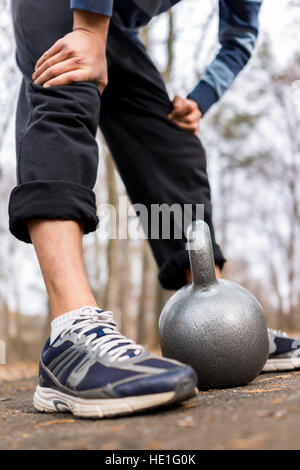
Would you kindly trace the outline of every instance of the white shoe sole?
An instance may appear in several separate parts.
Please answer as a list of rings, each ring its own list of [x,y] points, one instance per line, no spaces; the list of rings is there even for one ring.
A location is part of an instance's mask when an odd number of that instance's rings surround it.
[[[263,369],[263,372],[270,372],[283,371],[294,370],[300,368],[300,358],[285,358],[280,359],[269,359],[266,363]]]
[[[74,416],[90,418],[101,418],[132,414],[136,412],[158,407],[165,406],[188,399],[194,396],[198,393],[198,389],[196,388],[183,392],[175,392],[177,391],[140,396],[136,396],[123,398],[107,399],[85,399],[72,396],[50,388],[45,388],[37,386],[34,396],[33,402],[34,406],[38,411],[51,413],[64,412],[71,412]]]

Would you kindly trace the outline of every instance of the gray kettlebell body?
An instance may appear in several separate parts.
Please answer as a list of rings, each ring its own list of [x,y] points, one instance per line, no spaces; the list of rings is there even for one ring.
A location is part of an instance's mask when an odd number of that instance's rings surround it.
[[[193,283],[184,287],[178,291],[170,298],[162,312],[159,323],[162,352],[164,356],[175,359],[192,366],[198,375],[198,386],[203,389],[244,385],[252,381],[261,371],[268,357],[269,342],[264,314],[261,306],[254,296],[244,288],[232,281],[216,279],[209,227],[202,221],[195,221],[188,231],[188,238],[190,258],[193,277]]]

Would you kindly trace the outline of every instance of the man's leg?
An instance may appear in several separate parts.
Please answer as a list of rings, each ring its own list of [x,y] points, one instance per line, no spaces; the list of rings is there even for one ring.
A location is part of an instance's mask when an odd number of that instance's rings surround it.
[[[42,352],[40,362],[39,384],[34,395],[34,405],[38,410],[50,412],[69,411],[79,416],[102,417],[127,413],[180,401],[195,395],[197,379],[194,371],[188,366],[150,354],[143,347],[124,337],[118,332],[111,313],[97,308],[89,287],[82,261],[82,234],[96,229],[97,221],[95,199],[92,189],[96,179],[98,155],[95,134],[99,120],[100,94],[93,83],[79,83],[71,86],[47,88],[32,84],[31,76],[36,62],[41,54],[72,28],[72,14],[69,8],[69,0],[52,0],[48,3],[37,0],[13,0],[14,25],[16,34],[18,62],[24,77],[18,105],[17,122],[18,185],[12,192],[10,203],[10,230],[18,239],[34,244],[48,291],[53,318],[50,338],[46,343]]]
[[[153,204],[178,204],[183,208],[185,204],[193,205],[193,217],[195,217],[195,204],[203,204],[205,220],[210,227],[216,264],[221,269],[225,260],[214,236],[210,190],[206,169],[205,152],[198,138],[182,130],[167,118],[172,108],[172,104],[160,75],[146,53],[143,46],[136,40],[129,37],[122,31],[114,17],[108,42],[109,83],[103,95],[100,120],[100,126],[113,155],[132,202],[145,205],[150,215]],[[170,240],[162,239],[148,239],[160,270],[159,277],[163,287],[171,289],[179,289],[189,280],[189,260],[184,238],[180,239],[171,236]],[[149,227],[152,221],[149,216]]]
[[[41,2],[37,0],[12,0],[14,25],[17,47],[17,61],[23,75],[23,80],[18,101],[16,131],[17,157],[17,187],[12,191],[9,208],[11,233],[24,242],[32,242],[28,227],[28,221],[33,219],[62,220],[76,220],[81,224],[84,233],[95,230],[98,223],[96,211],[95,196],[92,190],[96,180],[98,161],[98,149],[95,139],[100,108],[100,96],[95,84],[86,82],[64,87],[46,88],[33,84],[31,76],[36,62],[43,52],[49,48],[56,40],[72,30],[72,14],[68,0],[54,0],[50,2]]]
[[[49,296],[52,316],[51,338],[47,342],[42,352],[40,361],[39,384],[34,395],[34,407],[40,411],[53,412],[71,411],[74,415],[82,417],[97,417],[116,416],[182,401],[194,396],[197,392],[197,378],[192,368],[175,361],[164,359],[149,353],[141,346],[121,335],[117,329],[111,313],[98,308],[89,287],[83,264],[82,253],[82,229],[76,221],[55,221],[35,220],[29,222],[29,229],[35,249],[37,253]]]
[[[209,225],[212,235],[217,277],[221,277],[221,269],[225,260],[214,238],[209,185],[206,170],[204,151],[199,140],[180,129],[167,119],[172,106],[161,78],[142,46],[129,38],[116,25],[111,27],[108,49],[110,66],[110,83],[103,96],[101,115],[101,127],[112,152],[133,203],[143,203],[150,209],[151,204],[196,203],[205,204],[205,218]],[[164,287],[175,289],[192,280],[187,252],[183,248],[185,240],[149,240],[160,270],[160,279]],[[270,356],[263,371],[293,370],[300,367],[300,340],[293,338],[282,332],[269,329],[270,347]]]
[[[36,62],[44,51],[50,47],[56,40],[72,30],[72,14],[68,0],[56,0],[44,3],[37,0],[13,0],[12,4],[14,24],[17,46],[17,62],[23,74],[23,81],[18,102],[16,135],[17,145],[17,173],[18,184],[12,193],[10,201],[10,229],[17,238],[26,242],[33,241],[45,281],[50,301],[51,312],[54,317],[67,311],[87,305],[95,305],[95,301],[90,291],[83,266],[81,244],[82,234],[95,229],[98,222],[94,195],[92,191],[96,178],[98,159],[97,147],[94,136],[97,128],[100,104],[100,97],[96,86],[90,83],[83,83],[72,86],[47,89],[32,83],[31,77]]]
[[[82,250],[82,238],[83,234],[81,226],[76,221],[60,221],[34,220],[29,222],[29,230],[34,247],[37,254],[47,290],[49,298],[52,317],[55,318],[69,311],[81,308],[86,305],[93,306],[97,305],[88,283],[83,261]]]

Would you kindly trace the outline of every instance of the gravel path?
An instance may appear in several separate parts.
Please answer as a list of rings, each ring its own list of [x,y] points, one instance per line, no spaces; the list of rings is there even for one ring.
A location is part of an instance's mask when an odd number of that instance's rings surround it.
[[[32,405],[32,396],[36,382],[36,377],[10,382],[1,382],[0,387],[0,449],[95,449],[110,450],[125,449],[129,450],[142,449],[264,449],[300,449],[300,371],[291,373],[271,374],[260,375],[250,386],[240,388],[202,392],[195,398],[184,404],[161,411],[115,419],[95,420],[78,420],[67,414],[41,414],[35,411]]]

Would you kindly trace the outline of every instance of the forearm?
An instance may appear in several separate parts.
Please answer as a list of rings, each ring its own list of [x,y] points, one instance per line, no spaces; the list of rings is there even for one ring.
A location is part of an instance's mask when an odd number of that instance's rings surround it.
[[[206,69],[201,80],[197,86],[188,96],[197,102],[203,114],[219,99],[223,96],[226,91],[231,85],[240,72],[247,64],[253,52],[255,47],[259,29],[259,16],[262,0],[219,0],[220,25],[219,30],[219,39],[221,48],[216,58]]]
[[[100,37],[104,41],[104,45],[106,45],[108,31],[110,19],[108,16],[87,11],[74,9],[73,12],[74,17],[73,24],[73,31],[79,30],[89,32],[94,34]]]
[[[239,74],[245,67],[250,59],[256,43],[256,37],[253,33],[245,32],[245,36],[233,37],[231,41],[224,42],[223,45],[215,59],[205,70],[201,80],[195,89],[190,93],[189,98],[194,99],[198,104],[203,114],[216,102],[220,99],[231,86]],[[245,37],[248,41],[248,51],[240,44]]]

